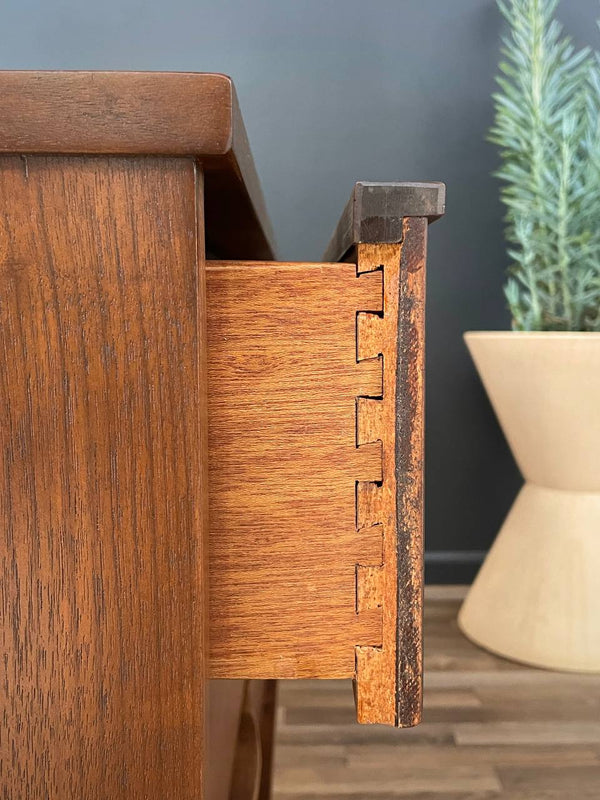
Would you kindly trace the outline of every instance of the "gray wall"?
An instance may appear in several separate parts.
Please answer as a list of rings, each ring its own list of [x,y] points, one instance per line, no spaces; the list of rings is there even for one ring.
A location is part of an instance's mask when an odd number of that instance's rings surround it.
[[[496,182],[489,175],[496,162],[495,150],[483,140],[492,115],[491,98],[501,22],[492,0],[224,0],[18,0],[0,5],[0,68],[76,68],[217,71],[231,75],[236,84],[251,143],[280,246],[280,258],[318,259],[355,180],[444,180],[448,186],[448,215],[431,229],[428,294],[427,535],[431,578],[463,579],[492,540],[520,484],[519,477],[464,348],[460,335],[464,330],[506,328],[509,324],[501,291],[505,262]],[[598,43],[594,19],[599,12],[597,0],[563,0],[560,16],[579,43]]]

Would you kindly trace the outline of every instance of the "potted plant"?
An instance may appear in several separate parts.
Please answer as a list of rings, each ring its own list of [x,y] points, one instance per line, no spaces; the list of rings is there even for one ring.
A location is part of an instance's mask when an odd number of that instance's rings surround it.
[[[514,660],[548,668],[600,672],[600,61],[590,50],[576,50],[553,16],[558,0],[506,0],[498,4],[510,27],[504,40],[491,140],[500,147],[502,199],[506,206],[508,251],[512,264],[504,291],[512,317],[512,332],[467,332],[466,342],[525,482],[460,611],[459,626],[476,643]]]

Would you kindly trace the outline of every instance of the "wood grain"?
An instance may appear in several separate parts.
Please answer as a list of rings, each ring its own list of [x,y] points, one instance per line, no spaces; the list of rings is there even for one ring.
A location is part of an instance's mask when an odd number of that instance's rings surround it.
[[[146,158],[4,157],[0,161],[0,446],[1,673],[0,796],[36,800],[191,799],[200,796],[203,753],[205,589],[203,577],[206,485],[204,265],[201,232],[201,179],[192,159]]]
[[[202,163],[205,174],[205,205],[207,246],[211,252],[223,258],[274,258],[274,238],[232,80],[224,75],[203,73],[90,71],[0,71],[0,151],[6,153],[167,155],[192,156]]]
[[[397,704],[397,725],[402,726],[416,725],[421,719],[423,687],[423,616],[424,548],[423,537],[424,503],[425,347],[425,295],[426,287],[427,219],[422,217],[406,217],[403,223],[403,239],[400,269],[399,313],[396,382],[395,444],[396,450],[395,470],[397,498],[396,510],[398,578],[397,583],[397,660],[396,664]]]
[[[382,302],[381,272],[357,277],[354,264],[261,264],[207,262],[209,364],[210,491],[211,673],[214,677],[313,677],[354,676],[356,644],[381,645],[381,608],[356,611],[356,564],[381,564],[381,528],[356,532],[355,482],[381,479],[381,445],[377,442],[356,448],[356,397],[381,394],[382,364],[379,357],[356,363],[356,311],[380,311]]]

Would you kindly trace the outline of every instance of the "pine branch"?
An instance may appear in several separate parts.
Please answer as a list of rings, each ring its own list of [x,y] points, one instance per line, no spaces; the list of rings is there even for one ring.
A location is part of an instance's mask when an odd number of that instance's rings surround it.
[[[586,49],[576,50],[553,16],[558,0],[498,0],[498,6],[509,23],[509,33],[503,37],[502,56],[497,79],[499,91],[494,94],[495,120],[488,138],[500,147],[501,166],[495,174],[502,180],[501,198],[506,207],[506,236],[512,261],[504,292],[513,318],[513,327],[520,330],[597,329],[600,325],[600,227],[597,223],[600,199],[600,61]]]

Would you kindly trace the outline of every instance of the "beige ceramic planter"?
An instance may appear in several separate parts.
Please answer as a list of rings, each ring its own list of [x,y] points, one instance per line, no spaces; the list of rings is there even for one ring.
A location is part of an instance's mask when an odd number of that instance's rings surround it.
[[[526,483],[515,502],[461,609],[458,622],[463,632],[477,644],[509,658],[537,666],[563,670],[600,672],[600,333],[552,333],[478,332],[465,334],[466,342]]]

